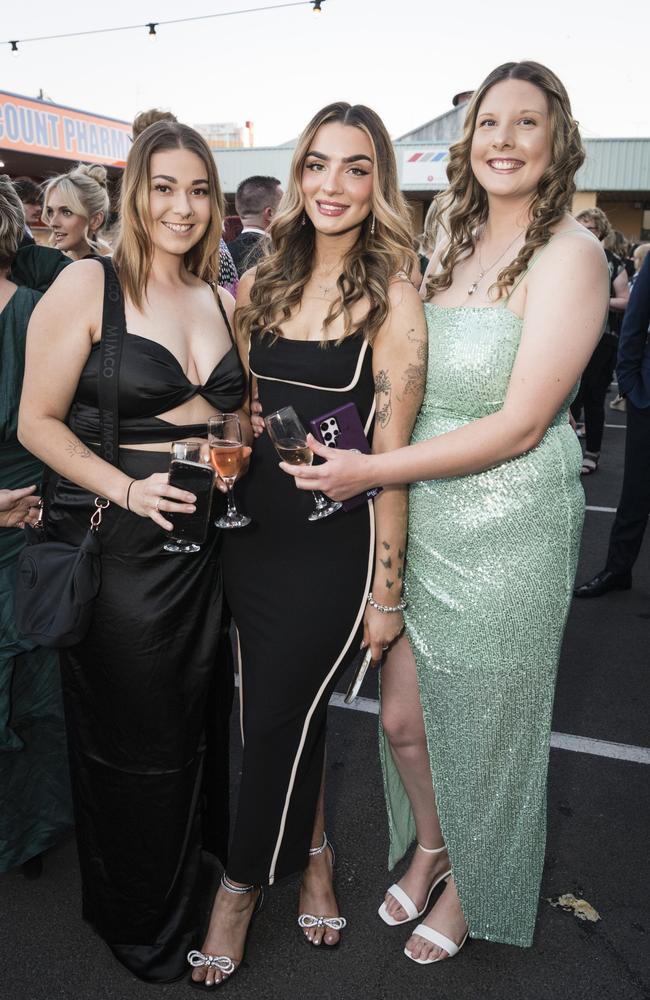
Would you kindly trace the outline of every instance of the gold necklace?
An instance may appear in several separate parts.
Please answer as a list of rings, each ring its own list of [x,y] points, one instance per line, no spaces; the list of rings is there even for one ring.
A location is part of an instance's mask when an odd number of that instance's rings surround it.
[[[484,276],[496,266],[515,243],[521,236],[522,230],[520,230],[515,237],[491,265],[487,268],[483,268],[480,251],[480,236],[477,240],[477,254],[480,273],[467,291],[468,296],[472,296],[477,291],[478,287]]]

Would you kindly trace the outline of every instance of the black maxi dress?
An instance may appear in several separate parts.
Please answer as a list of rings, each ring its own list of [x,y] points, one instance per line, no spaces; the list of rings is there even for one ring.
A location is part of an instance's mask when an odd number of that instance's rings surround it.
[[[225,860],[228,829],[228,728],[233,682],[227,658],[219,656],[221,604],[220,536],[213,527],[199,554],[166,554],[162,549],[166,534],[152,521],[110,504],[101,523],[102,579],[90,629],[82,643],[61,652],[62,678],[83,897],[83,914],[131,972],[148,981],[169,981],[184,973],[187,952],[200,939],[211,881],[202,849]],[[175,426],[157,417],[199,393],[220,411],[235,411],[245,394],[245,377],[234,342],[203,386],[191,385],[175,357],[160,344],[133,334],[125,334],[119,380],[120,444],[161,442],[206,434],[206,424]],[[86,531],[95,496],[60,476],[48,497],[46,526],[49,536],[78,541]],[[97,379],[100,351],[95,346],[82,373],[70,415],[69,426],[91,448],[99,441]],[[133,479],[168,470],[169,454],[119,448],[120,468]]]
[[[306,868],[323,766],[328,701],[338,679],[358,652],[362,636],[362,623],[374,560],[374,514],[371,500],[351,512],[340,511],[317,523],[306,520],[315,503],[311,493],[297,490],[293,480],[278,468],[279,458],[266,432],[256,441],[250,471],[238,486],[238,504],[254,521],[249,527],[224,533],[223,562],[225,592],[238,631],[240,647],[240,692],[243,762],[237,814],[227,868],[228,876],[243,883],[268,884]],[[260,401],[265,414],[291,404],[304,424],[350,401],[355,402],[368,435],[375,414],[371,347],[359,332],[336,346],[252,334],[250,349],[250,371],[257,377]]]

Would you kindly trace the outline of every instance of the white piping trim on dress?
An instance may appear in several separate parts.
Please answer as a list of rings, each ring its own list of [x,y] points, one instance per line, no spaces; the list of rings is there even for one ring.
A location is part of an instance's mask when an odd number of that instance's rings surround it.
[[[367,602],[366,596],[370,588],[374,562],[375,532],[374,510],[373,501],[368,499],[367,506],[370,523],[369,554],[366,583],[361,604],[351,631],[344,646],[331,669],[323,681],[310,707],[305,719],[300,740],[292,768],[281,820],[278,837],[272,858],[268,882],[269,886],[274,883],[275,869],[283,838],[288,811],[298,769],[307,734],[312,717],[325,690],[341,661],[347,652],[363,618]]]
[[[349,648],[353,638],[363,618],[366,606],[366,598],[371,586],[371,580],[374,564],[375,536],[374,506],[372,500],[368,500],[368,511],[370,523],[369,551],[366,584],[361,604],[351,632],[344,646],[317,693],[306,716],[299,744],[293,764],[281,819],[278,836],[271,863],[268,885],[273,884],[275,876],[275,869],[282,843],[291,798],[297,772],[311,719],[322,695],[330,680]],[[350,389],[354,387],[359,377],[368,342],[364,340],[353,382],[345,389]],[[375,415],[376,399],[374,396],[369,416],[364,429],[367,435]],[[302,385],[304,383],[290,383]]]
[[[249,372],[258,379],[262,379],[266,381],[271,381],[308,388],[318,389],[333,392],[345,392],[351,390],[355,386],[358,381],[365,356],[368,346],[368,341],[364,339],[363,345],[359,353],[359,357],[352,381],[348,385],[341,387],[324,386],[296,381],[271,377],[257,374],[250,366],[250,343],[249,346]]]
[[[243,748],[245,742],[244,737],[243,711],[244,689],[243,682],[242,663],[241,648],[239,631],[235,623],[235,631],[237,643],[237,654],[239,686],[239,700],[240,730],[242,745]]]

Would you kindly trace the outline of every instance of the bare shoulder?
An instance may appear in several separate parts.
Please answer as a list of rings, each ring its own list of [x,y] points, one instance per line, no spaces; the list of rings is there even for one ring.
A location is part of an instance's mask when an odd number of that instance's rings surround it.
[[[250,292],[256,278],[256,266],[246,271],[239,280],[237,291],[237,306],[247,305],[250,300]]]
[[[585,231],[584,235],[576,225],[575,229],[563,229],[543,249],[537,261],[526,276],[523,315],[530,329],[534,328],[538,318],[544,324],[550,323],[557,329],[563,328],[567,319],[577,328],[584,322],[590,330],[592,323],[601,327],[609,298],[609,280],[606,256],[598,241]]]
[[[397,275],[391,280],[388,291],[388,296],[392,313],[401,312],[405,310],[422,310],[422,305],[418,291],[406,275]]]
[[[600,242],[585,229],[577,224],[575,226],[562,229],[555,234],[541,253],[539,261],[531,270],[528,280],[531,288],[548,279],[551,274],[563,272],[568,280],[576,278],[588,279],[590,277],[597,281],[607,272],[607,260]]]
[[[104,274],[102,265],[95,260],[88,259],[75,262],[64,268],[38,303],[33,314],[36,326],[42,318],[47,317],[56,324],[60,320],[70,327],[82,327],[91,331],[101,325],[101,318],[104,284]]]
[[[396,278],[390,283],[389,290],[390,313],[376,337],[374,343],[375,351],[382,354],[387,351],[391,354],[399,353],[405,364],[409,363],[409,354],[418,348],[417,344],[426,343],[427,331],[422,301],[417,290],[407,278]]]
[[[96,260],[91,258],[73,262],[62,270],[48,290],[45,297],[49,297],[53,292],[57,295],[68,295],[73,288],[75,295],[75,303],[80,295],[93,297],[103,293],[104,279],[103,266]]]

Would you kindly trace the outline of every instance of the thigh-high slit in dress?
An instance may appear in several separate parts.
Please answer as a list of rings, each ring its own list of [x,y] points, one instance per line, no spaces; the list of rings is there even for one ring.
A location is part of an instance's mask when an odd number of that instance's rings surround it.
[[[475,474],[417,483],[410,488],[408,550],[405,578],[407,634],[415,657],[437,808],[461,904],[472,936],[523,946],[531,944],[537,909],[545,843],[546,778],[556,669],[573,586],[584,510],[584,494],[579,480],[580,448],[567,416],[568,398],[537,447],[512,460]],[[413,435],[414,443],[434,438],[502,408],[524,325],[504,302],[496,307],[425,307],[429,333],[427,389]],[[381,741],[391,837],[390,867],[404,854],[415,835],[414,818],[386,739]]]
[[[371,501],[350,512],[340,511],[317,523],[306,519],[315,502],[310,492],[301,492],[278,466],[279,459],[266,432],[256,442],[249,473],[237,488],[239,506],[254,519],[249,527],[224,534],[223,559],[225,593],[239,634],[241,723],[244,748],[238,808],[227,868],[229,877],[243,883],[268,884],[306,868],[324,761],[327,705],[334,686],[360,648],[365,600],[371,580],[374,551],[374,514]],[[361,334],[352,335],[337,346],[252,334],[250,350],[250,373],[257,377],[260,401],[265,414],[291,404],[304,424],[347,402],[355,402],[368,434],[375,414],[371,348]]]
[[[62,652],[62,677],[85,917],[129,970],[148,981],[167,981],[184,974],[186,953],[201,932],[211,883],[203,877],[202,849],[225,859],[228,830],[228,722],[232,698],[232,675],[218,654],[221,608],[220,536],[214,527],[197,555],[164,553],[165,534],[155,523],[112,504],[105,512],[101,527],[101,586],[89,632],[81,643]],[[246,380],[234,343],[202,386],[192,386],[174,357],[160,343],[125,333],[119,380],[120,445],[206,436],[206,424],[176,426],[157,417],[199,393],[218,410],[231,411],[240,407]],[[47,504],[47,536],[76,541],[85,533],[95,496],[59,476]],[[93,349],[80,379],[69,421],[72,430],[92,448],[98,440],[97,377],[99,346]],[[169,468],[168,453],[120,448],[119,465],[128,476],[140,479]]]

